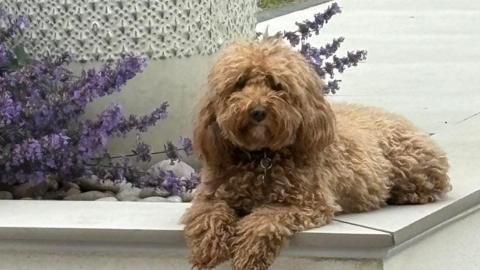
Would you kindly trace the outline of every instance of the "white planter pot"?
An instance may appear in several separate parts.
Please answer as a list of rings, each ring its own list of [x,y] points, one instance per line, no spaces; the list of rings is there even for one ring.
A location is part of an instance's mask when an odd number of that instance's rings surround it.
[[[142,54],[152,59],[162,59],[180,56],[209,55],[217,51],[224,43],[237,38],[250,36],[254,35],[256,4],[256,0],[229,1],[221,0],[142,0],[138,1],[116,0],[85,0],[81,1],[65,0],[4,0],[7,10],[14,14],[24,14],[30,17],[31,23],[25,34],[28,39],[28,47],[34,55],[57,54],[67,51],[77,55],[79,59],[86,61],[116,59],[122,54],[132,52],[136,54]]]

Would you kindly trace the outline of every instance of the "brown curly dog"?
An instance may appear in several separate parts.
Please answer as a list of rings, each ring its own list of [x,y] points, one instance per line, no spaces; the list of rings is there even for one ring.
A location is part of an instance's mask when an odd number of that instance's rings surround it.
[[[329,223],[335,214],[375,210],[387,204],[421,204],[435,201],[450,189],[447,156],[431,139],[402,117],[373,108],[344,104],[328,104],[323,95],[324,84],[321,79],[301,55],[279,40],[268,39],[263,41],[239,43],[230,46],[214,65],[208,77],[208,92],[194,129],[194,147],[203,163],[202,181],[192,205],[184,215],[185,235],[191,253],[190,262],[199,269],[210,269],[231,258],[234,270],[268,269],[284,245],[297,232]]]

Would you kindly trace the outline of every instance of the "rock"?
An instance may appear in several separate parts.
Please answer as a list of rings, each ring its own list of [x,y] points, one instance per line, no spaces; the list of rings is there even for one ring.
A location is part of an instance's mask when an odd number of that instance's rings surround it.
[[[96,201],[118,201],[118,199],[114,197],[103,197],[105,198],[96,199]]]
[[[125,180],[124,180],[118,184],[120,191],[123,191],[124,190],[133,188],[133,184],[129,182],[128,182]]]
[[[116,196],[117,199],[121,201],[136,201],[140,199],[139,195],[140,195],[141,190],[140,188],[132,187],[131,188],[125,189],[119,192]]]
[[[185,202],[191,202],[193,199],[195,195],[196,190],[191,191],[193,192],[183,192],[181,195],[182,201]]]
[[[144,198],[148,197],[155,196],[155,188],[153,188],[147,187],[149,188],[144,188],[140,190],[139,196],[140,198]]]
[[[46,193],[43,197],[43,199],[48,200],[60,200],[64,199],[67,195],[67,194],[68,193],[63,190],[58,190],[54,191],[50,191]]]
[[[103,193],[110,195],[110,197],[115,197],[116,194],[114,192],[110,191],[106,191]]]
[[[40,182],[29,182],[16,186],[13,187],[13,191],[12,191],[14,198],[35,197],[40,197],[44,195],[47,192],[48,188],[48,184],[45,180]]]
[[[12,192],[13,188],[11,185],[7,185],[7,184],[0,183],[0,189],[1,191],[5,191]]]
[[[166,198],[168,202],[182,202],[182,198],[180,196],[174,195],[172,196],[171,196],[167,198]]]
[[[51,191],[58,190],[59,186],[59,185],[56,179],[52,176],[48,176],[45,181],[47,182],[48,190]]]
[[[62,182],[62,186],[61,189],[66,192],[66,196],[76,194],[81,193],[80,188],[76,183],[70,182]]]
[[[89,191],[111,191],[117,194],[120,190],[120,186],[112,181],[110,180],[103,180],[94,175],[92,176],[79,178],[78,183],[82,190]]]
[[[140,201],[147,202],[168,202],[167,198],[162,197],[158,196],[151,196],[153,197],[148,197],[140,200]]]
[[[7,191],[0,191],[0,200],[12,200],[13,198],[13,194]]]
[[[71,182],[65,182],[64,181],[63,186],[62,188],[66,191],[67,191],[72,188],[74,188],[80,190],[80,186],[78,184]]]
[[[65,197],[64,200],[85,201],[93,201],[101,198],[108,197],[111,195],[98,191],[89,191],[87,192],[82,193],[78,194],[75,194]]]
[[[66,193],[66,197],[74,195],[80,194],[81,192],[79,188],[77,188],[73,187],[69,189]]]
[[[181,177],[190,178],[191,176],[195,171],[191,166],[184,162],[179,160],[177,161],[172,161],[168,159],[169,160],[164,160],[157,163],[151,167],[148,171],[148,173],[154,176],[160,176],[162,171],[164,173],[171,171],[178,177],[181,178]]]
[[[167,190],[161,187],[159,188],[154,188],[148,187],[142,189],[139,195],[140,198],[155,197],[159,196],[162,197],[167,197],[171,194]]]

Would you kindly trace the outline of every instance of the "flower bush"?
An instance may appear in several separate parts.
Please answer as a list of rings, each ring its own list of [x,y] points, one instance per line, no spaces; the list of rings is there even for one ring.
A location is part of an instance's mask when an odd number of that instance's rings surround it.
[[[66,67],[73,59],[67,54],[56,57],[47,57],[38,60],[30,59],[14,36],[21,33],[27,22],[26,17],[14,17],[0,9],[0,67],[0,183],[10,185],[42,181],[48,176],[53,176],[62,181],[68,181],[86,175],[91,174],[116,180],[125,180],[141,184],[139,181],[145,174],[128,158],[135,155],[138,161],[150,161],[152,153],[150,146],[141,141],[135,146],[132,155],[117,157],[111,157],[106,148],[109,137],[124,136],[130,131],[145,132],[159,121],[167,117],[168,102],[164,102],[149,114],[142,116],[130,115],[126,116],[119,104],[112,103],[93,120],[83,120],[86,106],[95,99],[120,91],[122,87],[145,67],[145,59],[127,54],[115,63],[109,63],[98,69],[91,69],[75,74]],[[171,158],[178,158],[178,150],[183,149],[188,155],[191,151],[191,141],[182,137],[180,148],[168,142],[166,149],[156,153],[166,153]]]

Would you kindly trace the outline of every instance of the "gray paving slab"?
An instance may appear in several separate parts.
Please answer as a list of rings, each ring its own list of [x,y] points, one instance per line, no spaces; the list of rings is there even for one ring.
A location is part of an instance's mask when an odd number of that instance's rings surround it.
[[[480,117],[469,120],[459,124],[450,130],[438,134],[433,136],[445,149],[448,154],[451,166],[449,174],[451,178],[453,189],[445,199],[435,203],[423,205],[399,206],[391,206],[380,210],[367,213],[344,215],[337,217],[337,220],[392,233],[396,244],[403,242],[473,207],[480,204],[480,145],[478,139],[471,139],[477,136],[471,136],[480,130]]]
[[[424,130],[431,132],[448,153],[452,167],[450,174],[454,188],[447,198],[437,203],[419,206],[390,207],[369,213],[339,216],[336,220],[392,233],[397,245],[480,203],[480,169],[480,137],[474,135],[479,133],[480,117],[472,117],[480,112],[480,52],[478,48],[480,41],[480,2],[464,0],[457,1],[401,0],[344,0],[338,1],[344,12],[334,17],[324,28],[319,37],[311,38],[312,45],[319,46],[335,37],[343,36],[347,39],[339,51],[339,55],[349,50],[364,49],[368,51],[368,61],[338,77],[343,80],[340,92],[328,98],[333,102],[340,101],[376,106],[404,115]],[[295,29],[295,22],[304,20],[325,9],[328,3],[276,18],[258,25],[257,32],[268,26],[271,32]]]

